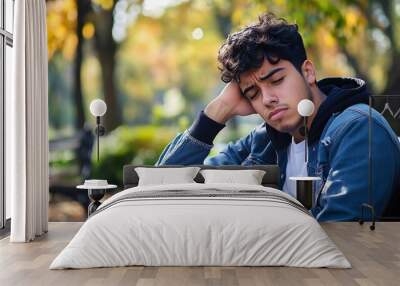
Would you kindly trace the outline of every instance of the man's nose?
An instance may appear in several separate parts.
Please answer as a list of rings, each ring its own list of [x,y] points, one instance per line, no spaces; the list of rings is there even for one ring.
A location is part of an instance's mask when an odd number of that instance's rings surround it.
[[[274,94],[265,90],[262,90],[262,102],[264,106],[271,107],[277,104],[278,102],[278,97]]]

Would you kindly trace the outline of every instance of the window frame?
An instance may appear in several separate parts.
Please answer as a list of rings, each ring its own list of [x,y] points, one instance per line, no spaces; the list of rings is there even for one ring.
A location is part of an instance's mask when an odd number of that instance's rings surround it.
[[[10,232],[10,219],[7,219],[6,204],[5,173],[5,129],[6,125],[5,122],[5,108],[6,84],[10,84],[5,82],[6,64],[6,46],[13,48],[13,33],[8,32],[6,29],[6,17],[5,13],[6,7],[6,1],[11,1],[13,6],[12,10],[14,14],[12,16],[13,20],[15,15],[14,9],[15,5],[15,0],[0,0],[0,11],[1,15],[0,28],[0,97],[0,116],[1,120],[0,125],[0,238]],[[12,27],[12,31],[15,29]]]

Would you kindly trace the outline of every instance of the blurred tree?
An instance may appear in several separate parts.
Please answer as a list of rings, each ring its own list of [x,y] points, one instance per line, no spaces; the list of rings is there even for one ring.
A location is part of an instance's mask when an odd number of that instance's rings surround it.
[[[82,87],[81,75],[83,56],[83,46],[84,42],[83,29],[87,19],[86,19],[88,15],[91,11],[91,0],[76,0],[77,18],[76,31],[77,39],[77,43],[74,62],[74,90],[73,95],[75,99],[75,106],[77,115],[75,127],[78,129],[83,129],[85,122],[85,115],[83,102]]]
[[[400,13],[400,2],[396,0],[373,0],[371,1],[354,1],[354,4],[358,9],[365,21],[365,26],[369,35],[359,48],[367,50],[367,56],[373,61],[375,66],[377,61],[382,61],[380,54],[384,53],[383,63],[380,63],[380,72],[383,73],[381,77],[384,83],[381,87],[382,94],[400,94],[400,38],[398,37]],[[362,74],[372,82],[375,76],[374,71],[370,66],[361,65],[363,59],[359,57],[358,51],[354,49],[352,51],[344,47],[343,51],[349,59],[351,64],[358,74]]]
[[[114,12],[115,7],[118,0],[92,0],[95,4],[93,7],[94,12],[95,36],[95,42],[96,52],[98,56],[101,67],[104,98],[107,105],[107,112],[104,117],[105,121],[104,124],[107,131],[112,131],[120,125],[122,124],[122,119],[120,106],[118,101],[117,88],[115,82],[115,74],[116,54],[118,46],[113,36]]]
[[[74,82],[70,81],[70,77],[64,75],[70,72],[70,63],[74,58],[77,41],[76,29],[77,23],[76,4],[75,0],[58,1],[54,0],[52,1],[47,1],[47,24],[48,44],[49,66],[49,127],[57,129],[62,133],[66,130],[70,131],[70,127],[75,126],[77,122],[76,119],[78,113],[75,106],[79,108],[80,103],[76,101],[76,97],[70,96],[77,94],[73,92]],[[72,107],[71,103],[74,99],[75,103]],[[71,71],[70,76],[74,75]],[[51,134],[55,135],[53,131]]]
[[[73,89],[74,107],[76,114],[74,126],[78,129],[82,128],[85,122],[84,101],[83,99],[81,74],[82,64],[84,58],[83,49],[86,38],[90,39],[93,30],[95,33],[95,49],[97,53],[101,67],[102,75],[102,81],[104,96],[108,109],[105,118],[104,124],[110,132],[122,123],[120,108],[118,104],[116,87],[114,79],[115,59],[115,55],[117,46],[112,36],[113,18],[113,11],[115,4],[118,0],[48,0],[47,14],[48,30],[48,42],[49,58],[50,62],[55,53],[62,52],[65,57],[71,60],[73,58],[74,65],[73,72]]]

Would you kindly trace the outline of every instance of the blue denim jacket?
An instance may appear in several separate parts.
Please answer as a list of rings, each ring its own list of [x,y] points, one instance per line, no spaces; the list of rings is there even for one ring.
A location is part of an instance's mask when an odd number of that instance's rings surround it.
[[[330,105],[339,106],[333,100],[327,101],[325,108],[321,105],[320,110],[323,114],[314,118],[324,123],[313,130],[314,122],[310,130],[310,141],[308,146],[309,156],[307,167],[309,176],[318,176],[322,179],[316,182],[314,195],[315,201],[311,213],[320,221],[346,221],[359,219],[360,215],[361,204],[368,201],[368,173],[369,161],[368,154],[369,106],[364,103],[348,104],[338,108],[326,107]],[[156,165],[180,164],[185,165],[199,164],[216,165],[241,165],[278,164],[280,168],[280,190],[286,178],[285,174],[287,161],[287,147],[290,142],[290,137],[276,131],[264,123],[253,129],[251,133],[235,142],[229,143],[224,150],[215,156],[206,159],[213,145],[200,140],[193,135],[198,134],[195,130],[197,122],[192,128],[176,136],[170,144],[165,148]],[[394,189],[398,186],[400,179],[400,144],[395,134],[385,119],[376,110],[372,109],[371,125],[373,130],[372,147],[372,198],[377,216],[381,215]],[[333,90],[325,89],[326,95],[335,97],[334,93],[344,95],[336,86]],[[324,91],[324,81],[320,87]],[[332,84],[332,79],[328,79],[328,83]],[[331,113],[327,110],[337,110]],[[364,84],[357,81],[357,85]]]

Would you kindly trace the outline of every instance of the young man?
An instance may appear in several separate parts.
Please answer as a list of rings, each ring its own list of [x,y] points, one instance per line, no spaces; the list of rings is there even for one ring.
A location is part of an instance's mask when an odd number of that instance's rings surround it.
[[[295,195],[295,183],[288,178],[292,176],[318,176],[322,178],[315,191],[316,202],[311,211],[316,218],[321,221],[333,220],[337,221],[354,220],[360,216],[361,203],[368,202],[368,124],[369,108],[367,104],[369,95],[364,81],[353,78],[328,78],[317,81],[314,65],[307,57],[303,42],[296,25],[291,24],[270,14],[265,14],[260,17],[258,22],[230,35],[219,51],[219,62],[223,80],[227,84],[221,93],[207,105],[190,128],[178,136],[165,148],[156,165],[177,164],[239,165],[278,164],[281,171],[280,189],[290,194]],[[380,216],[398,184],[400,179],[400,145],[396,136],[384,118],[373,109],[372,116],[372,125],[374,137],[372,141],[373,167],[373,196],[376,215]],[[259,114],[265,122],[253,130],[249,135],[229,145],[219,154],[205,160],[212,146],[215,137],[229,119],[235,116],[246,116],[255,113]],[[297,105],[303,99],[310,99],[315,105],[314,113],[308,119],[309,138],[308,143],[308,164],[304,159],[304,132],[301,132],[303,121],[297,110]]]

